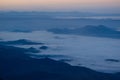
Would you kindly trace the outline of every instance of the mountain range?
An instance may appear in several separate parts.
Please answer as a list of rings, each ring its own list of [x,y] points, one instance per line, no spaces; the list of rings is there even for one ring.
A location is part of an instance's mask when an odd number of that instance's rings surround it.
[[[120,31],[115,30],[111,28],[107,27],[103,25],[96,26],[88,25],[89,26],[84,26],[86,27],[72,29],[66,28],[63,29],[59,28],[48,29],[48,31],[58,34],[71,34],[78,35],[87,36],[98,37],[111,38],[120,39]]]

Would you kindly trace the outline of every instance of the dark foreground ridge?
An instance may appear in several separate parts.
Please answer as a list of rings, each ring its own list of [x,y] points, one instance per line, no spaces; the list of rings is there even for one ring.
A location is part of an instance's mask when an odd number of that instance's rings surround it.
[[[74,29],[70,29],[66,28],[62,29],[55,28],[53,29],[49,29],[48,31],[58,34],[68,34],[81,35],[86,36],[99,37],[112,38],[116,39],[120,39],[120,31],[116,31],[116,30],[110,28],[103,25],[95,26],[90,25],[80,28],[75,29],[77,28]]]
[[[87,68],[83,67],[72,66],[66,63],[60,61],[56,61],[48,58],[38,59],[31,58],[27,55],[29,54],[24,54],[27,52],[24,49],[15,47],[9,46],[0,45],[0,76],[0,80],[120,80],[120,73],[112,74],[98,72]]]

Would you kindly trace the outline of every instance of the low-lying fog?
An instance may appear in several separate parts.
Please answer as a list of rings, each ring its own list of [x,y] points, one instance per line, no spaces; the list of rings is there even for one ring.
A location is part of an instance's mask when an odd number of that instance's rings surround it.
[[[44,31],[35,31],[27,33],[17,32],[9,32],[5,31],[7,32],[0,32],[0,38],[5,41],[10,41],[14,40],[25,39],[30,40],[36,42],[40,42],[45,43],[45,45],[49,47],[49,49],[41,51],[40,53],[34,53],[34,55],[36,55],[31,57],[39,58],[40,55],[58,55],[58,56],[53,56],[50,57],[57,60],[65,60],[65,62],[69,63],[76,66],[84,66],[98,71],[107,72],[120,72],[120,41],[119,39],[115,39],[94,37],[89,37],[73,35],[54,34],[50,32]],[[22,47],[26,48],[29,47],[33,47],[37,49],[41,46],[39,45],[22,45],[17,47]],[[106,59],[118,60],[118,62],[114,61],[107,61]],[[62,55],[64,56],[59,56],[60,55]]]

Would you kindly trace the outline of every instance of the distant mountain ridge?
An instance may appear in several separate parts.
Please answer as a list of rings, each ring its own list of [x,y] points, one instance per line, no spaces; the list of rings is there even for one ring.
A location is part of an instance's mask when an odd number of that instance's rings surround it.
[[[48,31],[58,34],[71,34],[80,35],[87,36],[100,37],[113,38],[120,39],[120,31],[117,31],[111,28],[107,27],[103,25],[95,26],[90,25],[80,28],[70,29],[66,28],[62,29],[55,28],[53,29],[49,29]]]
[[[92,15],[96,16],[94,15],[99,16],[120,16],[120,13],[100,13],[86,12],[76,12],[78,11],[67,12],[63,11],[59,12],[53,12],[45,11],[47,12],[43,11],[26,11],[22,12],[16,11],[5,11],[7,12],[3,11],[0,11],[0,14],[5,15],[9,15],[7,14],[12,15],[52,15],[53,17],[53,15],[57,16],[55,15],[60,16],[68,16],[66,15],[71,16],[94,16]]]
[[[0,44],[7,45],[41,45],[45,43],[33,42],[29,40],[23,39],[18,39],[20,40],[10,41],[0,41]]]

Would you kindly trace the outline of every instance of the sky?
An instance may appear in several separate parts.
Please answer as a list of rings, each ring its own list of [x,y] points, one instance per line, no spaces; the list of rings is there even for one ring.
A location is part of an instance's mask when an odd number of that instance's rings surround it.
[[[113,13],[117,13],[119,12],[120,14],[120,0],[0,0],[0,10],[7,11],[13,10],[16,11],[75,11],[90,12],[100,12],[105,13],[109,12]]]

